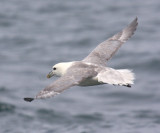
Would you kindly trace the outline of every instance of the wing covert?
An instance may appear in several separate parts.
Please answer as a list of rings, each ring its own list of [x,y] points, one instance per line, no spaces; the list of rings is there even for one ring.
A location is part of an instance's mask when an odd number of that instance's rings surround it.
[[[73,76],[63,76],[61,77],[48,86],[44,88],[45,89],[41,91],[36,95],[35,99],[46,98],[53,97],[51,96],[56,96],[56,95],[61,93],[63,91],[77,84],[78,80],[77,82]]]

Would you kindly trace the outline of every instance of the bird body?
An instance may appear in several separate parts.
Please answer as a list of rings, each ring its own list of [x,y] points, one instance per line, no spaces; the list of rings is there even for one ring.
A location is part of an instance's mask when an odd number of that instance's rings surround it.
[[[107,66],[106,63],[115,53],[120,47],[123,43],[124,43],[133,35],[135,30],[136,30],[138,24],[137,22],[137,18],[135,18],[129,25],[120,32],[116,34],[107,40],[98,45],[88,56],[81,61],[64,62],[60,63],[57,64],[52,67],[52,71],[46,76],[49,78],[53,76],[56,76],[61,77],[55,81],[51,84],[44,88],[45,89],[41,91],[33,98],[24,98],[25,101],[29,101],[30,102],[34,100],[35,99],[46,98],[54,96],[61,93],[63,91],[73,86],[90,86],[104,84],[108,84],[124,86],[131,87],[131,86],[134,82],[134,73],[131,71],[127,69],[120,69],[116,70]]]
[[[85,71],[86,68],[87,72],[89,71],[87,70],[92,70],[90,74],[90,76],[88,73],[88,77],[83,80],[76,85],[79,86],[90,86],[103,84],[107,84],[122,85],[127,86],[133,84],[134,76],[134,75],[130,70],[126,69],[116,70],[112,68],[96,65],[97,64],[88,63],[80,61],[74,61],[72,62],[67,62],[59,63],[54,66],[53,65],[53,75],[58,76],[60,77],[65,75],[68,72],[66,71],[71,71],[75,70],[75,72],[78,72],[78,69],[81,69]],[[55,67],[56,69],[55,71],[54,69]],[[106,78],[107,77],[109,78]],[[117,80],[118,79],[120,80]]]

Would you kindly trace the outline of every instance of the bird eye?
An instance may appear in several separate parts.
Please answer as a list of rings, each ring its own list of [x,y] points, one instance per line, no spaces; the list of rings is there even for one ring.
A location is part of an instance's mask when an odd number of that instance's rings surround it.
[[[55,66],[53,69],[54,70],[56,70]]]

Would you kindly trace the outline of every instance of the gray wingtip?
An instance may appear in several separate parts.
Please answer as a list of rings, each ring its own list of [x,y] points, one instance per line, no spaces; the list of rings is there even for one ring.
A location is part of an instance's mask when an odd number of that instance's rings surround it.
[[[125,42],[133,35],[137,28],[138,24],[138,17],[136,17],[127,27],[122,30],[122,33],[120,37],[119,38],[120,41]]]
[[[135,27],[135,31],[138,25],[138,17],[136,16],[134,20],[130,23],[128,27],[131,27],[129,26],[134,27]]]
[[[138,19],[137,15],[135,18],[135,21],[139,20]]]
[[[137,28],[138,24],[138,17],[136,15],[136,18],[130,23],[135,23],[135,27]],[[135,30],[136,30],[136,29],[135,28]]]
[[[134,20],[126,27],[120,32],[116,34],[112,37],[111,36],[111,40],[118,40],[124,43],[125,42],[133,35],[137,28],[138,24],[138,17],[136,16]]]
[[[23,99],[27,102],[31,102],[35,99],[33,98],[25,98]]]

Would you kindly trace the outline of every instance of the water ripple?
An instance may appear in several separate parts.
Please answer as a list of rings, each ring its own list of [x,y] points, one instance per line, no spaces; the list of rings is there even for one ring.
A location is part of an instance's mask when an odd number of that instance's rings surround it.
[[[8,112],[9,113],[13,113],[14,112],[16,107],[14,105],[6,103],[0,102],[0,113],[4,112],[7,113]]]

